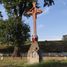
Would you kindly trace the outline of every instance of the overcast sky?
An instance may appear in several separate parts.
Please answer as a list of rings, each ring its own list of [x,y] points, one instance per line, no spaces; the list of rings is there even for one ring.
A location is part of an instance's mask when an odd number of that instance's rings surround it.
[[[44,40],[42,41],[49,40],[61,40],[63,35],[66,35],[67,33],[67,29],[66,31],[67,27],[67,0],[55,0],[55,5],[52,6],[48,8],[49,7],[44,8],[40,8],[43,10],[43,13],[39,15],[38,14],[37,23],[37,35],[38,33],[39,40]],[[29,24],[30,26],[31,31],[31,35],[32,35],[33,29],[33,20],[31,16],[29,19],[24,18],[25,23]],[[5,11],[2,6],[0,6],[0,10],[2,10],[3,11],[4,19],[7,17],[8,16],[6,16],[4,11]],[[42,4],[42,0],[41,1],[40,3]]]

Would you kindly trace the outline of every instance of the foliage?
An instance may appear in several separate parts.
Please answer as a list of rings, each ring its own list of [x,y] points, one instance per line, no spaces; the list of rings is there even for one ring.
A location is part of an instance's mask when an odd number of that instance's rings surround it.
[[[28,38],[29,40],[30,34],[29,36],[30,29],[28,25],[24,23],[20,22],[22,23],[17,22],[19,23],[15,22],[15,19],[11,18],[8,20],[4,21],[0,21],[0,42],[4,42],[7,43],[14,45],[18,45],[16,46],[21,45],[25,43],[25,40],[26,42]]]
[[[49,7],[50,6],[54,5],[54,3],[55,5],[54,0],[44,0],[44,7],[47,6]]]
[[[61,41],[63,40],[59,41],[41,41],[39,42],[40,50],[41,48],[43,52],[58,52],[56,53],[60,52],[62,53],[63,52],[67,52],[67,41]]]
[[[5,33],[6,35],[5,29],[6,31],[6,25],[4,21],[2,20],[0,20],[0,42],[3,42],[4,43],[6,39]]]
[[[28,10],[32,7],[32,1],[30,0],[2,0],[2,1],[4,4],[5,8],[6,8],[8,13],[10,14],[8,15],[18,16],[22,17],[22,14],[26,13],[24,12]]]
[[[38,2],[38,0],[4,0],[0,1],[0,2],[4,3],[5,8],[6,8],[8,13],[10,14],[8,15],[12,14],[14,16],[18,16],[22,17],[22,15],[24,15],[28,10],[32,8],[32,2],[35,1],[36,1],[36,7],[39,7]],[[54,3],[54,1],[52,0],[44,0],[44,7],[47,6],[52,6]]]

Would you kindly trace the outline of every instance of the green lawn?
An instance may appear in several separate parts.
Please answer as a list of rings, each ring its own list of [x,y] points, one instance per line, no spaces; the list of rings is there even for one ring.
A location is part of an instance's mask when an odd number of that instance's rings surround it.
[[[62,60],[64,61],[53,61],[55,60],[49,61],[45,61],[38,64],[31,64],[31,65],[26,63],[26,58],[21,58],[23,59],[19,58],[14,58],[14,59],[10,57],[7,58],[6,56],[3,60],[0,60],[0,67],[67,67],[67,61]]]

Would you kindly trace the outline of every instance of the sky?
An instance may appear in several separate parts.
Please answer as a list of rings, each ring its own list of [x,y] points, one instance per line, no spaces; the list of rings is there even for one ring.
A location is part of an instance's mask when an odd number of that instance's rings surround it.
[[[63,35],[67,35],[67,29],[66,31],[67,27],[67,0],[55,0],[55,5],[54,5],[50,7],[44,7],[46,8],[41,7],[41,8],[43,12],[43,13],[37,16],[37,33],[39,40],[39,41],[52,40],[62,40]],[[26,23],[30,25],[31,32],[30,33],[32,37],[33,31],[33,22],[32,15],[31,17],[27,19],[28,18],[23,17],[23,19],[25,22]],[[6,12],[5,14],[5,10],[0,4],[0,11],[1,9],[3,16],[4,14],[4,19],[8,18],[7,17]],[[44,0],[39,0],[42,7],[43,2],[42,1]]]

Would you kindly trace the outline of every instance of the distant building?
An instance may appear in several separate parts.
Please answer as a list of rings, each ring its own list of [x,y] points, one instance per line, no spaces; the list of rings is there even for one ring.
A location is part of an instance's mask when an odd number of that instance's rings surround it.
[[[67,35],[63,35],[63,38],[62,39],[67,41]]]

